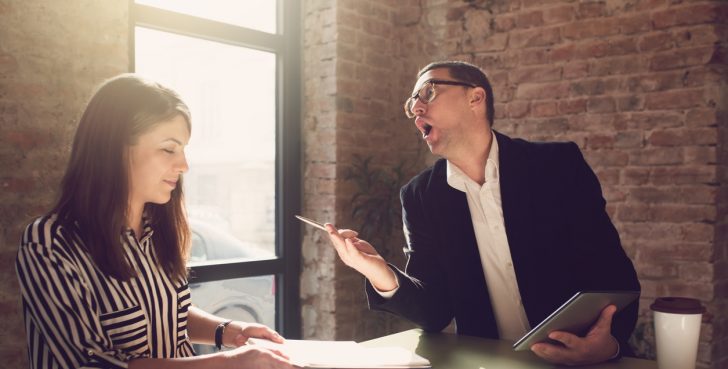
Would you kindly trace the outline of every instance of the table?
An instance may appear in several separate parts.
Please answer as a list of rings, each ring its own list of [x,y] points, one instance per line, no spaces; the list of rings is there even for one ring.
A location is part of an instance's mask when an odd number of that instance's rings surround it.
[[[542,360],[530,351],[514,351],[511,344],[503,341],[444,333],[425,333],[420,329],[414,329],[363,342],[366,347],[380,347],[395,346],[404,348],[414,352],[430,360],[433,369],[533,369],[560,368]],[[588,366],[587,369],[657,369],[657,363],[653,361],[630,358],[623,358],[617,362]]]

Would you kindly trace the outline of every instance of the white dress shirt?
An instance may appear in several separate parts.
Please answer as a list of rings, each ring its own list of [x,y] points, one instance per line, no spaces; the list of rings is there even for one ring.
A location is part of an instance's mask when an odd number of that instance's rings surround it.
[[[482,186],[467,176],[455,165],[447,160],[447,181],[450,186],[465,193],[471,215],[473,226],[490,298],[494,313],[500,338],[506,340],[515,341],[529,330],[529,325],[522,302],[507,238],[504,223],[499,178],[499,153],[497,141],[491,132],[492,142],[485,168],[485,182]]]
[[[447,160],[447,181],[450,186],[460,191],[465,192],[473,224],[474,231],[492,306],[498,329],[500,338],[504,340],[515,341],[527,332],[530,326],[523,307],[514,269],[504,225],[499,178],[499,154],[497,141],[491,132],[492,142],[485,168],[486,177],[485,183],[481,186],[462,172],[457,166]],[[391,291],[377,291],[383,298],[391,298],[399,287]]]

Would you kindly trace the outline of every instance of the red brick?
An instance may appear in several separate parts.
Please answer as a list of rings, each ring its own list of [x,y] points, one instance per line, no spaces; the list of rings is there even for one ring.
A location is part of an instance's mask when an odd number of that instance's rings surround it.
[[[687,49],[683,49],[664,52],[654,55],[650,60],[650,69],[657,71],[688,67],[708,64],[712,62],[716,53],[717,49],[711,46]]]
[[[589,151],[584,153],[590,165],[594,167],[602,166],[607,167],[611,166],[618,167],[622,167],[628,164],[629,158],[628,154],[624,152],[620,151],[612,150],[601,150],[597,151]]]
[[[25,152],[29,151],[33,149],[47,145],[51,141],[48,135],[38,130],[25,128],[24,130],[3,130],[3,141],[12,145]]]
[[[545,64],[549,62],[549,53],[547,49],[541,48],[528,48],[518,53],[518,57],[516,59],[517,63],[521,65],[528,65]]]
[[[570,84],[570,88],[574,96],[591,95],[599,95],[616,91],[618,90],[620,86],[619,80],[612,78],[606,79],[601,78],[597,79],[590,79],[578,80]]]
[[[658,146],[681,146],[704,145],[715,145],[718,141],[718,133],[717,128],[695,128],[693,129],[674,129],[653,131],[648,137],[648,141],[651,145]]]
[[[713,223],[716,219],[716,210],[714,206],[704,205],[689,205],[681,204],[677,205],[671,204],[666,205],[660,204],[656,204],[651,207],[652,213],[652,220],[657,222],[676,223],[696,222],[701,223]]]
[[[717,110],[713,108],[700,108],[698,109],[692,109],[688,111],[686,117],[685,121],[687,126],[693,127],[702,126],[713,126],[718,125],[719,120]]]
[[[543,25],[544,22],[543,17],[543,13],[539,10],[531,10],[533,11],[528,11],[517,14],[515,18],[516,26],[520,28],[524,28],[537,27]]]
[[[664,165],[681,164],[683,161],[683,153],[682,149],[678,147],[679,148],[647,148],[631,153],[630,158],[630,165],[640,165],[645,166]]]
[[[614,141],[614,137],[609,134],[591,134],[586,137],[586,147],[590,149],[609,149],[613,147]]]
[[[659,91],[684,87],[685,79],[689,72],[679,71],[673,72],[666,72],[642,74],[628,77],[625,81],[625,87],[631,92],[646,92]]]
[[[684,90],[672,90],[668,91],[651,93],[646,95],[646,108],[651,109],[684,109],[704,106],[705,103],[703,95],[704,93],[702,89],[686,89]]]
[[[586,18],[591,18],[605,16],[607,13],[607,7],[605,2],[583,2],[579,3],[577,12],[577,16],[579,19]]]
[[[629,55],[627,56],[613,57],[600,59],[590,62],[589,67],[589,75],[592,76],[614,75],[621,74],[631,74],[638,73],[644,70],[646,66],[646,59],[639,55]]]
[[[510,37],[509,46],[515,48],[519,48],[541,46],[548,46],[556,44],[560,41],[560,33],[558,27],[553,27],[549,28],[530,29],[521,31],[515,31],[511,32]]]
[[[614,18],[605,18],[601,19],[591,19],[568,23],[562,26],[562,38],[569,40],[584,40],[592,38],[616,35],[620,34],[618,19]]]
[[[659,32],[645,35],[640,37],[638,43],[638,49],[642,52],[657,51],[661,51],[668,50],[674,47],[675,43],[674,38],[672,34],[668,32]]]
[[[621,33],[622,34],[632,34],[644,32],[651,30],[652,26],[650,17],[648,13],[639,13],[639,14],[622,17],[618,21]]]
[[[588,76],[589,67],[587,61],[577,61],[568,63],[563,66],[562,77],[564,79],[570,79],[583,78]]]
[[[602,97],[590,97],[587,101],[587,112],[592,113],[607,113],[615,111],[615,102],[614,98],[607,96]]]
[[[537,67],[525,67],[513,69],[510,73],[509,82],[517,84],[527,82],[539,82],[558,81],[561,77],[561,67],[555,66],[541,66]]]
[[[680,30],[675,32],[674,37],[678,47],[693,47],[705,45],[713,45],[722,41],[717,29],[716,25],[703,25]]]
[[[570,5],[561,5],[556,7],[545,9],[543,12],[543,20],[545,24],[549,25],[567,22],[573,20],[575,16],[574,6]]]
[[[717,163],[717,152],[716,147],[712,146],[695,146],[691,147],[684,147],[685,159],[685,163],[712,164]]]
[[[499,15],[501,16],[494,17],[493,22],[494,20],[495,30],[498,32],[506,32],[511,30],[511,29],[515,28],[516,24],[515,17],[511,16]]]
[[[639,265],[638,271],[638,275],[640,279],[646,278],[650,279],[659,278],[673,278],[678,276],[677,266],[670,264],[651,264],[643,263]]]
[[[566,120],[562,118],[555,118],[551,119],[527,119],[523,127],[523,128],[527,129],[532,132],[537,132],[542,135],[546,135],[549,136],[553,135],[558,134],[567,130],[568,124]]]
[[[633,167],[629,167],[623,169],[621,173],[620,183],[627,185],[642,185],[648,183],[650,176],[650,170],[647,168]]]
[[[651,170],[650,181],[656,185],[678,185],[701,184],[709,184],[717,182],[716,166],[711,166],[702,165],[698,166],[657,167]]]
[[[572,99],[570,100],[563,100],[559,101],[558,108],[558,112],[561,114],[574,114],[581,113],[586,111],[586,105],[587,99]]]
[[[508,34],[503,33],[501,34],[495,34],[488,36],[490,37],[482,38],[469,39],[471,44],[466,44],[472,51],[477,52],[485,52],[500,51],[505,50],[508,42]]]
[[[623,115],[619,119],[625,122],[628,128],[640,130],[648,130],[656,128],[662,128],[677,127],[683,125],[684,119],[683,115],[678,112],[652,111],[647,111],[643,112],[635,112]]]
[[[533,102],[531,108],[531,115],[535,117],[545,117],[556,116],[558,112],[557,109],[557,105],[555,101],[544,101],[542,102]]]
[[[549,60],[553,63],[561,62],[564,61],[568,61],[574,58],[576,47],[574,43],[570,43],[563,45],[557,45],[550,49],[549,54]]]
[[[638,111],[643,110],[644,106],[644,97],[637,95],[632,95],[628,96],[621,96],[615,99],[617,104],[617,110],[621,112],[630,111]]]
[[[613,38],[609,39],[600,39],[587,41],[579,45],[577,49],[578,57],[581,58],[597,58],[637,53],[638,51],[636,41],[632,38]]]
[[[547,99],[562,98],[569,95],[570,85],[564,82],[552,82],[548,83],[523,83],[517,86],[516,97],[523,99]]]
[[[694,242],[681,240],[682,236],[682,232],[680,228],[670,224],[660,224],[659,227],[653,227],[650,223],[631,225],[635,228],[635,232],[644,235],[642,246],[637,250],[638,260],[650,261],[654,262],[663,261],[674,263],[680,261],[711,261],[714,257],[714,251],[710,244],[703,242]],[[651,228],[649,232],[642,233],[646,227]]]
[[[528,101],[521,101],[517,100],[511,102],[507,104],[507,116],[511,118],[521,118],[526,117],[530,110],[529,108],[530,104]]]
[[[652,16],[653,20],[653,24],[656,29],[704,23],[712,23],[721,21],[726,19],[725,12],[725,4],[714,3],[712,4],[698,4],[681,7],[677,7],[655,12]]]
[[[576,115],[572,115],[568,117],[570,125],[569,127],[570,131],[579,131],[600,132],[615,130],[615,124],[616,116],[612,114],[578,114]]]

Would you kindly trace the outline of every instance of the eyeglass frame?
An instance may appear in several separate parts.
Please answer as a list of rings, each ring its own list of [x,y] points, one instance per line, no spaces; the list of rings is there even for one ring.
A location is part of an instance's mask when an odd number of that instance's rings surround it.
[[[448,80],[432,79],[423,83],[421,87],[405,101],[404,107],[405,113],[408,118],[414,118],[415,114],[411,111],[414,108],[415,100],[419,100],[426,105],[432,102],[436,98],[437,94],[435,87],[435,85],[445,85],[462,86],[472,88],[478,87],[478,86],[468,82],[460,81]],[[429,84],[432,89],[432,97],[427,101],[420,99],[420,92]]]

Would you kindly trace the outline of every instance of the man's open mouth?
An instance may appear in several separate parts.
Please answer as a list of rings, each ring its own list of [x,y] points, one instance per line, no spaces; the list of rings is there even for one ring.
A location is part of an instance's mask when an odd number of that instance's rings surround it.
[[[432,126],[426,123],[425,123],[423,127],[423,137],[424,137],[428,136],[432,128]]]

